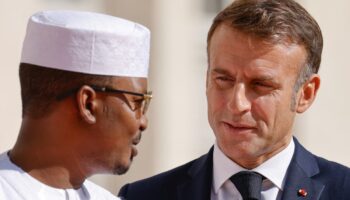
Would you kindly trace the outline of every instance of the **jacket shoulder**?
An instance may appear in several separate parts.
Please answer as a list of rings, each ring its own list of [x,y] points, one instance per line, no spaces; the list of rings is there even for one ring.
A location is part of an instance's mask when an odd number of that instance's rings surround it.
[[[178,190],[183,190],[179,193],[184,193],[182,186],[189,184],[196,188],[202,186],[206,186],[207,181],[208,177],[211,177],[212,163],[213,148],[212,147],[208,153],[200,157],[185,164],[170,170],[151,177],[128,184],[123,186],[118,194],[128,200],[146,199],[159,200],[164,199],[171,200],[176,199],[179,192]]]
[[[330,187],[343,188],[350,188],[350,168],[338,163],[331,161],[328,160],[321,157],[315,156],[318,163],[319,168],[320,172],[315,178],[319,179],[320,181],[325,183],[326,185]]]
[[[344,194],[346,190],[350,194],[350,190],[344,188],[350,188],[350,168],[333,161],[328,160],[324,158],[318,156],[312,153],[307,150],[294,138],[294,143],[295,141],[296,146],[293,158],[294,162],[298,164],[308,176],[315,181],[319,182],[320,184],[324,185],[323,194],[327,193],[333,195]]]
[[[316,156],[316,158],[319,168],[319,173],[312,178],[320,182],[324,185],[321,199],[331,199],[344,200],[349,198],[350,194],[350,169],[347,167],[338,163]]]
[[[196,160],[191,161],[175,168],[161,173],[150,177],[145,179],[140,180],[130,184],[128,185],[133,186],[150,186],[154,187],[156,186],[160,186],[166,183],[168,183],[182,181],[180,180],[187,177],[187,173],[188,171]]]
[[[172,194],[176,193],[176,186],[188,180],[189,176],[188,172],[192,167],[196,161],[200,160],[202,158],[198,158],[178,167],[148,178],[124,185],[120,190],[118,195],[128,200],[145,199],[151,199],[153,200],[162,199],[166,198],[161,194]],[[170,199],[167,196],[166,199]]]

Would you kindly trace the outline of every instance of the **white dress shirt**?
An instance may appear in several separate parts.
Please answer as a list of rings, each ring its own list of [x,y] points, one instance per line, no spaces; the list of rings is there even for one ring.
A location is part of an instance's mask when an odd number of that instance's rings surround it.
[[[254,171],[259,173],[266,177],[262,184],[261,200],[280,200],[282,192],[284,188],[287,170],[293,156],[294,152],[295,145],[292,139],[288,146],[283,150],[268,160],[263,163],[259,166],[249,171]],[[241,171],[247,170],[236,163],[230,159],[224,154],[216,143],[214,146],[213,159],[213,180],[211,192],[211,200],[243,200],[239,192],[232,182],[228,179],[233,175]]]

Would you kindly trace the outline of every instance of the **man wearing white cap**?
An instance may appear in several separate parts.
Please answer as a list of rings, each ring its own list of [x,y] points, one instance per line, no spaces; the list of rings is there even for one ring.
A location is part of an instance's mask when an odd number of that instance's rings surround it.
[[[22,105],[22,123],[17,141],[13,149],[0,155],[0,199],[48,199],[52,200],[61,199],[119,199],[110,193],[86,179],[93,174],[102,173],[122,174],[127,171],[137,151],[135,147],[140,140],[142,131],[147,128],[147,119],[145,115],[151,96],[147,89],[147,80],[149,57],[150,31],[143,26],[123,19],[96,13],[69,11],[45,11],[34,14],[29,21],[23,47],[19,73],[21,85]]]

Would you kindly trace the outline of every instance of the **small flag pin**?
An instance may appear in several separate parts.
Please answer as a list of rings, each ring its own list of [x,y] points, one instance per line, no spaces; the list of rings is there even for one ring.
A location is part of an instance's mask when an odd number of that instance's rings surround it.
[[[308,193],[307,192],[305,189],[299,189],[298,192],[298,196],[305,197],[306,197]]]

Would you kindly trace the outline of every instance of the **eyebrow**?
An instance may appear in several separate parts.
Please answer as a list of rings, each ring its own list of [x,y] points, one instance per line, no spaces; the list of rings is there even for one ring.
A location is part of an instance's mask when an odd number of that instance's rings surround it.
[[[271,81],[275,82],[272,76],[265,75],[261,75],[263,76],[260,76],[253,78],[254,80],[265,81]]]
[[[224,69],[216,68],[212,70],[210,71],[212,71],[219,74],[223,74],[228,76],[232,76],[232,74],[228,71]]]
[[[267,75],[261,75],[263,76],[256,77],[252,79],[252,81],[256,81],[269,83],[276,86],[280,85],[279,81],[274,78],[274,77]]]
[[[264,75],[255,76],[257,77],[252,77],[252,79],[250,80],[257,81],[267,81],[272,83],[273,84],[278,84],[278,80],[277,82],[274,77],[270,75],[262,74]],[[227,70],[219,68],[214,68],[216,69],[211,70],[212,72],[225,75],[232,77],[234,76]]]

